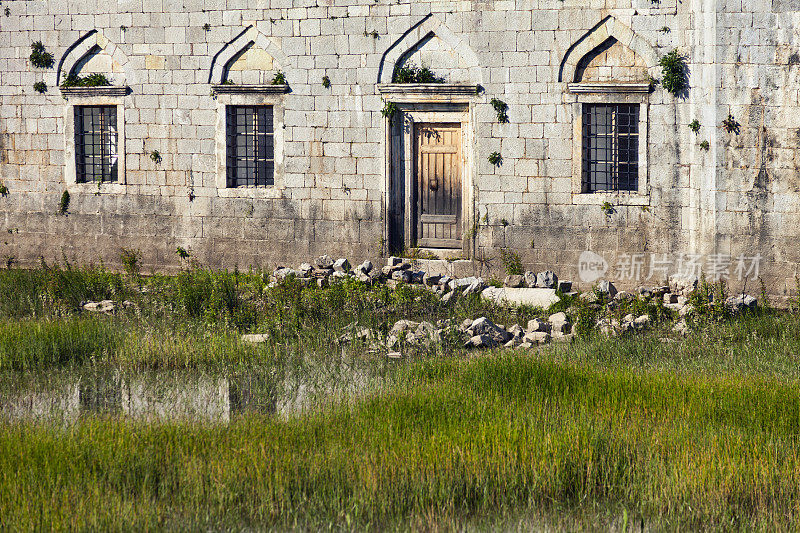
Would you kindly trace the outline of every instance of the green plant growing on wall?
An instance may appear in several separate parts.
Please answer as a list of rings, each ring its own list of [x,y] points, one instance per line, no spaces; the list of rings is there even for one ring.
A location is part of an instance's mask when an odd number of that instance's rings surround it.
[[[710,144],[708,140],[703,140],[699,145],[702,150],[707,151],[710,149]]]
[[[121,32],[126,32],[128,28],[126,25],[121,25],[120,28]]]
[[[661,83],[664,88],[674,96],[679,96],[683,94],[688,86],[688,81],[686,63],[686,58],[678,53],[676,48],[662,57],[659,62],[662,69],[662,78]]]
[[[493,98],[490,102],[496,113],[498,122],[501,123],[508,123],[509,119],[507,114],[508,106],[505,102],[497,98]]]
[[[488,157],[488,159],[489,163],[495,166],[498,166],[502,165],[502,161],[503,161],[502,155],[498,152],[492,152]]]
[[[287,84],[287,81],[285,75],[282,71],[277,71],[271,83],[273,85],[283,85]]]
[[[62,215],[67,215],[71,199],[70,194],[67,190],[64,190],[60,199],[58,213]]]
[[[616,211],[614,207],[610,202],[606,201],[600,206],[604,214],[608,217],[609,217],[615,213],[616,213]]]
[[[0,183],[0,197],[4,197],[8,196],[9,192],[9,190],[5,184],[1,182]]]
[[[176,249],[176,253],[180,258],[185,260],[189,258],[191,253],[184,248],[180,246],[179,245]]]
[[[379,33],[375,30],[373,28],[373,30],[369,32],[365,30],[364,33],[364,35],[365,37],[370,36],[374,38],[374,39],[378,39],[379,37]]]
[[[157,150],[153,150],[149,155],[150,159],[157,165],[161,163],[163,159],[159,151]]]
[[[724,120],[723,120],[722,124],[725,130],[729,133],[735,133],[737,136],[740,132],[741,127],[738,121],[734,118],[732,114],[728,114],[730,115]]]
[[[54,58],[45,48],[41,41],[37,41],[31,44],[31,49],[32,51],[29,58],[31,63],[34,67],[44,69],[53,67],[54,62]]]
[[[209,23],[205,23],[203,26],[203,30],[207,32],[209,32],[211,29],[211,25]]]
[[[418,67],[410,63],[395,68],[392,79],[392,83],[407,84],[416,83],[420,84],[441,83],[445,82],[444,78],[437,76],[427,67]]]
[[[44,94],[47,90],[48,89],[46,84],[43,80],[38,82],[34,83],[33,88],[37,93]]]
[[[381,112],[383,117],[391,119],[399,110],[398,106],[393,102],[388,101],[384,101],[384,106]]]
[[[325,89],[326,87],[326,89],[331,87],[331,83],[330,79],[326,74],[322,79],[322,84]]]
[[[663,26],[659,31],[665,34],[667,34],[671,32],[671,29],[667,26]]]
[[[503,264],[507,275],[524,275],[524,268],[520,256],[514,252],[505,248],[500,248],[501,257],[501,261]]]
[[[689,124],[689,128],[696,134],[698,133],[701,127],[701,123],[696,119],[695,119]]]
[[[10,8],[6,7],[4,11],[6,17],[9,17],[11,13]]]
[[[102,73],[95,73],[82,77],[73,74],[71,74],[66,77],[62,83],[61,87],[65,88],[76,87],[91,87],[110,86],[111,84],[110,80]]]
[[[120,260],[125,271],[130,275],[134,277],[138,276],[140,271],[140,263],[139,259],[140,255],[140,250],[135,250],[123,248],[121,252]]]
[[[500,222],[503,227],[508,227],[510,223],[509,222],[507,219],[503,218],[502,218]]]

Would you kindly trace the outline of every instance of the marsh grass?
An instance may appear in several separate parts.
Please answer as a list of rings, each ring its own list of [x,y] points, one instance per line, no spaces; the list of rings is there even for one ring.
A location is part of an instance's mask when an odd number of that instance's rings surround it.
[[[450,529],[484,516],[503,517],[533,509],[625,508],[651,526],[667,529],[791,528],[797,513],[800,464],[797,442],[800,396],[795,385],[758,376],[686,376],[665,372],[604,369],[581,363],[569,364],[512,354],[474,360],[434,360],[410,366],[405,385],[378,393],[359,402],[284,421],[255,416],[242,418],[228,426],[126,423],[114,420],[90,420],[67,429],[13,424],[0,428],[0,515],[4,526],[73,528],[208,527],[321,527],[332,524],[347,529],[383,529],[415,523]]]
[[[663,306],[627,302],[612,312],[650,314],[656,325],[650,333],[610,338],[586,331],[573,342],[530,351],[467,352],[454,342],[391,364],[358,341],[338,342],[354,323],[384,336],[396,319],[461,321],[483,315],[507,326],[562,309],[591,324],[599,311],[569,299],[551,309],[503,309],[470,297],[446,306],[428,291],[403,284],[393,290],[347,281],[325,289],[303,286],[295,278],[268,288],[262,272],[215,272],[192,267],[177,276],[118,275],[99,268],[45,268],[32,271],[0,270],[0,386],[51,374],[68,383],[74,371],[95,376],[100,391],[103,377],[118,371],[128,376],[184,372],[228,376],[235,401],[278,398],[293,386],[296,396],[312,394],[311,407],[285,417],[266,416],[255,410],[231,418],[230,423],[140,422],[109,414],[81,417],[73,424],[21,421],[0,424],[0,529],[250,529],[437,530],[619,527],[636,523],[648,530],[796,530],[800,493],[800,364],[800,316],[772,309],[735,318],[712,308],[698,318],[690,338],[676,337],[658,323],[668,315]],[[112,316],[88,316],[80,303],[105,297],[135,303]],[[269,341],[254,346],[241,341],[242,332],[269,333]]]

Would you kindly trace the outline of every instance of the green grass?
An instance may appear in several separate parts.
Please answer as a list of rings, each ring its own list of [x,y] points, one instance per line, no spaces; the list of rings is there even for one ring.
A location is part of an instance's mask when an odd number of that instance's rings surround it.
[[[149,371],[263,378],[268,395],[286,395],[286,387],[318,384],[311,409],[282,418],[249,412],[231,417],[230,424],[134,421],[114,414],[84,415],[74,423],[21,421],[0,423],[0,529],[136,529],[333,529],[354,530],[621,529],[634,523],[656,530],[797,530],[800,501],[800,336],[800,315],[770,310],[733,319],[718,312],[699,317],[696,330],[687,340],[671,334],[668,326],[628,337],[579,336],[572,344],[557,344],[535,351],[468,352],[452,343],[392,364],[358,344],[338,345],[344,326],[355,322],[383,333],[399,318],[460,321],[482,315],[507,325],[547,314],[542,309],[502,309],[468,297],[447,306],[425,290],[401,285],[396,291],[348,281],[325,290],[305,288],[293,279],[270,289],[261,273],[221,272],[192,268],[176,276],[120,275],[98,268],[48,268],[32,271],[0,270],[0,399],[31,386],[75,382],[75,376],[136,376]],[[84,300],[107,298],[135,303],[112,316],[93,316],[80,309]],[[664,308],[634,302],[614,313],[648,313],[657,321],[665,317]],[[242,332],[270,332],[270,342],[255,346],[241,343]],[[591,310],[566,301],[559,308],[594,320]],[[357,385],[363,371],[369,386]]]
[[[0,428],[0,522],[15,529],[46,528],[235,527],[320,527],[330,524],[351,528],[435,524],[448,530],[485,517],[503,518],[535,509],[553,511],[587,508],[625,509],[657,528],[766,529],[791,528],[797,511],[800,482],[797,435],[800,424],[800,395],[795,384],[762,377],[688,376],[665,372],[600,369],[596,365],[574,364],[514,354],[474,360],[429,361],[410,366],[404,386],[343,406],[285,421],[249,416],[227,427],[171,424],[144,425],[112,420],[90,420],[69,428],[10,424]]]

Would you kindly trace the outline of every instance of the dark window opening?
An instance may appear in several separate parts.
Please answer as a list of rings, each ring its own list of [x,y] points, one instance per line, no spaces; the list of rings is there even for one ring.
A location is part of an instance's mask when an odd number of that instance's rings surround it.
[[[107,182],[118,182],[118,161],[117,106],[76,106],[74,110],[76,169],[76,181],[80,183]]]
[[[583,109],[583,184],[584,192],[610,191],[638,191],[638,146],[639,104],[584,104]]]
[[[274,184],[274,149],[273,110],[272,106],[227,106],[226,128],[227,146],[227,187],[256,186],[270,186]]]

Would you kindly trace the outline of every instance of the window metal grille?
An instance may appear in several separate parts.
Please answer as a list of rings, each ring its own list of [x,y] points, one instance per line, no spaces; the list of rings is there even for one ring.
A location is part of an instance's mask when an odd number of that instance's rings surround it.
[[[97,182],[118,182],[118,161],[117,106],[75,106],[74,111],[76,170],[76,181],[80,183]]]
[[[583,109],[583,182],[585,192],[629,190],[634,191],[638,189],[638,157],[639,147],[638,138],[639,104],[584,104]]]
[[[227,187],[256,186],[270,186],[274,184],[274,151],[273,106],[227,106],[226,112],[227,136]]]

